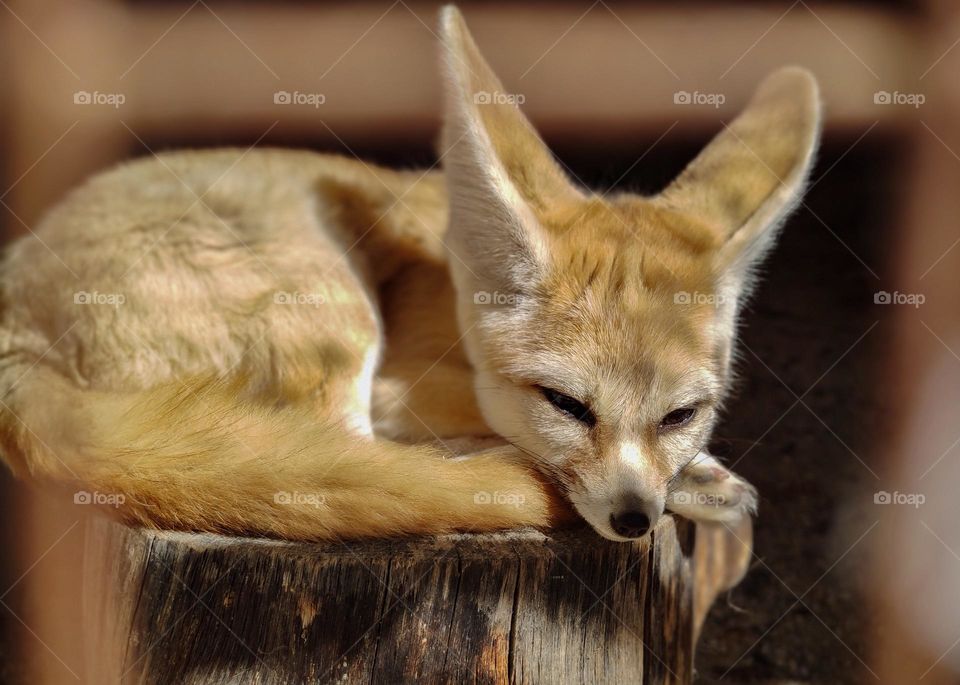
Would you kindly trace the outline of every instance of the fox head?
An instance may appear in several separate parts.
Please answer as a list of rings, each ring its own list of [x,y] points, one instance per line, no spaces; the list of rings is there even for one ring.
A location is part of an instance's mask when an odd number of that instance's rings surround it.
[[[447,6],[442,14],[443,59],[447,75],[443,152],[451,207],[446,239],[464,345],[475,370],[475,389],[485,420],[563,490],[580,515],[604,537],[623,541],[615,526],[624,516],[652,527],[664,509],[671,480],[705,448],[728,386],[738,312],[753,283],[753,270],[774,243],[779,227],[800,199],[819,136],[819,95],[813,76],[799,68],[784,68],[764,80],[746,110],[719,134],[667,188],[654,197],[596,194],[572,184],[483,58],[457,10]]]

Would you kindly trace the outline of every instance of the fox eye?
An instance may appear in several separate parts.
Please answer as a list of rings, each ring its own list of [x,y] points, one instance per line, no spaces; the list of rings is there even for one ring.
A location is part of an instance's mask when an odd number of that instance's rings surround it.
[[[660,428],[671,428],[680,426],[689,422],[696,413],[696,409],[692,407],[686,407],[671,411],[663,417],[659,425]]]
[[[588,426],[593,427],[597,421],[595,416],[591,410],[585,405],[579,401],[569,396],[554,390],[547,388],[540,388],[544,398],[560,411],[569,415]]]

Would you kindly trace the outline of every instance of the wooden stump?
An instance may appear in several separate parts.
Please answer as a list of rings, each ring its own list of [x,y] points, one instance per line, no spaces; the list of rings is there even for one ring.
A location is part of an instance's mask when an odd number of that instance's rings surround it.
[[[84,574],[85,627],[90,682],[159,684],[314,683],[668,683],[691,681],[694,639],[707,608],[719,591],[739,580],[749,555],[750,522],[733,533],[665,517],[649,539],[632,545],[608,542],[586,529],[551,534],[523,533],[348,543],[304,544],[131,529],[101,518],[89,523]]]

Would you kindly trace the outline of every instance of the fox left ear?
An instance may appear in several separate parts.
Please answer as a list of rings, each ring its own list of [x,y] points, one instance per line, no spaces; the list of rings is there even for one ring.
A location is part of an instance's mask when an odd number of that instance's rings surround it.
[[[811,168],[820,133],[820,99],[816,82],[810,71],[797,67],[787,67],[774,72],[763,81],[746,109],[710,143],[694,161],[657,198],[658,203],[697,217],[720,233],[721,243],[717,256],[717,270],[742,281],[772,246],[782,222],[799,202]]]
[[[538,223],[537,211],[563,200],[581,197],[559,167],[551,153],[518,107],[520,97],[507,93],[477,47],[458,9],[448,5],[441,10],[441,31],[446,100],[442,144],[443,159],[450,200],[450,223],[445,242],[457,258],[450,262],[455,275],[467,276],[474,286],[517,292],[532,281],[547,259],[549,237]]]
[[[820,99],[816,81],[809,71],[796,67],[787,67],[774,72],[762,82],[750,103],[655,200],[658,204],[695,217],[717,230],[720,245],[714,257],[714,268],[718,292],[722,296],[718,320],[721,336],[721,359],[724,372],[728,370],[734,329],[740,305],[752,286],[754,270],[773,245],[784,220],[799,203],[811,169],[820,134]]]

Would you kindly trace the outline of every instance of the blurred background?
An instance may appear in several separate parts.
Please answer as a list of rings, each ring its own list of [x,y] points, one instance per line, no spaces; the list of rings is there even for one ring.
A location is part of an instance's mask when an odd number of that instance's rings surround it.
[[[574,178],[593,188],[657,192],[742,106],[759,80],[774,67],[794,62],[812,69],[820,80],[825,103],[825,138],[810,190],[765,270],[766,279],[743,320],[740,379],[713,447],[762,494],[752,567],[742,584],[715,605],[697,651],[699,683],[951,683],[960,679],[960,531],[956,493],[960,472],[960,71],[960,4],[947,0],[586,2],[465,2],[460,5],[484,53]],[[436,165],[439,95],[435,2],[329,2],[0,1],[0,225],[7,240],[29,233],[47,208],[84,177],[118,161],[176,147],[279,145],[330,151],[400,167]],[[0,683],[82,683],[83,598],[76,587],[83,565],[82,507],[65,509],[1,474],[4,522],[0,528]]]

